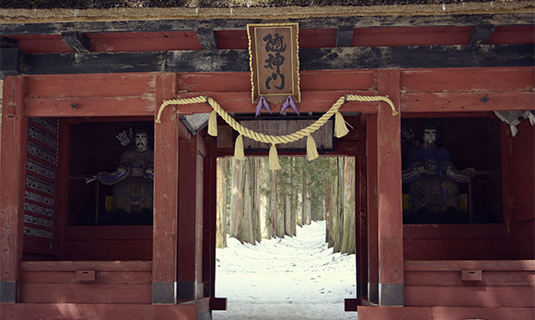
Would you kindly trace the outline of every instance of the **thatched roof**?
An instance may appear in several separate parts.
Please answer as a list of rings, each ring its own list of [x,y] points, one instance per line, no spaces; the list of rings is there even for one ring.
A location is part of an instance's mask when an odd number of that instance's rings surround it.
[[[476,2],[485,2],[489,3],[495,1],[489,0],[0,0],[0,8],[23,9],[98,9],[121,8],[194,8],[263,7],[310,6],[369,6],[392,5],[408,5],[453,4]],[[495,2],[522,2],[518,0],[510,1],[502,1]],[[529,0],[524,2],[534,2]]]

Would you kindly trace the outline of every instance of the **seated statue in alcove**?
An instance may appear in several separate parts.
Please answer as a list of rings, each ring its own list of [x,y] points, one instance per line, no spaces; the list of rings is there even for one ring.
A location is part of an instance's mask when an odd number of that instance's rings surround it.
[[[465,183],[469,181],[469,172],[474,172],[475,170],[471,168],[460,171],[455,168],[451,155],[446,148],[437,146],[435,143],[437,138],[437,128],[433,126],[425,126],[423,132],[423,143],[418,147],[413,148],[408,152],[407,161],[408,166],[402,173],[402,179],[404,184],[409,184],[411,211],[417,212],[423,209],[435,213],[448,211],[459,212],[459,187],[458,183]]]
[[[117,170],[111,173],[101,172],[98,174],[98,178],[101,183],[108,185],[114,185],[113,190],[114,213],[116,219],[123,220],[122,222],[136,224],[150,224],[152,220],[153,198],[153,184],[154,174],[153,170],[154,162],[154,152],[149,148],[148,141],[148,135],[146,130],[135,130],[135,144],[122,154]]]

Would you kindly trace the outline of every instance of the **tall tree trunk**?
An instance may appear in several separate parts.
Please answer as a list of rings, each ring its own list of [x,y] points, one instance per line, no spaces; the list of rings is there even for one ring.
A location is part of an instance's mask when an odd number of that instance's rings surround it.
[[[333,221],[332,216],[333,214],[331,210],[331,206],[332,190],[333,188],[331,180],[330,182],[329,180],[328,185],[326,192],[325,201],[325,210],[326,232],[326,241],[328,245],[329,248],[333,247],[334,242],[332,238],[333,228]]]
[[[334,252],[341,252],[342,243],[343,239],[344,223],[344,208],[345,192],[344,175],[345,177],[344,171],[345,167],[344,165],[345,161],[345,157],[338,157],[338,184],[337,205],[336,209],[337,215],[337,232],[336,243],[334,247]]]
[[[255,157],[250,159],[254,161],[254,170],[255,174],[252,178],[254,182],[255,186],[254,191],[254,208],[253,225],[254,229],[255,241],[260,242],[262,239],[262,231],[261,227],[262,219],[260,211],[261,209],[260,199],[261,191],[262,180],[263,180],[261,169],[261,158]]]
[[[295,170],[296,175],[294,180],[296,183],[296,201],[297,199],[296,206],[296,222],[298,226],[302,227],[304,224],[304,209],[303,205],[304,191],[304,169],[302,165],[303,158],[296,158],[296,172]]]
[[[261,238],[269,239],[273,236],[272,231],[272,220],[273,218],[270,211],[271,197],[269,197],[270,193],[270,189],[272,186],[271,176],[268,164],[267,158],[263,157],[258,158],[257,188],[259,203],[260,224],[261,232],[260,231]]]
[[[292,191],[290,186],[292,181],[291,180],[291,158],[286,158],[284,162],[286,165],[283,166],[285,181],[285,187],[283,191],[284,195],[284,206],[285,228],[285,235],[293,236],[292,230],[294,221],[292,218],[292,201],[291,199],[292,195]]]
[[[228,176],[229,172],[228,168],[229,164],[229,158],[218,158],[217,161],[217,171],[216,175],[217,183],[217,212],[216,231],[217,229],[216,238],[216,248],[223,248],[227,246],[227,242],[226,238],[228,231],[227,221],[228,219],[227,197],[227,193],[229,182]]]
[[[344,196],[345,200],[343,204],[344,214],[343,237],[341,253],[356,254],[356,227],[355,220],[356,222],[355,209],[355,157],[345,157],[344,174],[344,190],[345,188]]]
[[[243,216],[244,208],[243,198],[244,188],[244,160],[237,160],[233,158],[232,163],[232,185],[231,208],[230,231],[230,236],[235,238],[243,242],[242,225]]]
[[[327,240],[329,247],[333,247],[334,252],[339,252],[340,248],[340,234],[342,230],[340,230],[340,215],[338,206],[340,189],[339,191],[339,178],[337,173],[329,180],[331,180],[329,184],[330,186],[329,192],[327,193],[328,197],[326,207],[327,205],[327,216],[326,220],[327,228]],[[339,159],[335,159],[334,165],[338,166]]]
[[[297,180],[296,166],[297,158],[292,156],[290,164],[290,190],[289,190],[291,209],[290,214],[291,212],[291,235],[296,237],[297,231],[297,214],[298,210],[297,195],[297,187],[296,178]]]
[[[277,237],[282,238],[284,238],[285,232],[285,195],[282,189],[281,183],[277,183],[277,190],[276,194],[277,200],[277,228],[276,233]]]
[[[310,188],[311,181],[310,174],[309,176],[308,172],[304,171],[304,178],[305,184],[304,182],[303,199],[303,222],[306,226],[311,224],[312,217],[311,206],[311,186]]]
[[[255,209],[254,197],[255,191],[255,181],[254,158],[247,158],[245,161],[245,166],[246,170],[245,173],[244,196],[243,202],[244,202],[242,230],[242,237],[239,241],[246,242],[251,244],[255,244],[255,236],[254,232],[256,228],[255,227]]]
[[[269,170],[270,171],[271,181],[270,206],[269,204],[272,220],[272,231],[271,233],[272,237],[278,236],[278,213],[279,209],[278,202],[278,193],[277,188],[278,180],[277,171],[273,171]]]

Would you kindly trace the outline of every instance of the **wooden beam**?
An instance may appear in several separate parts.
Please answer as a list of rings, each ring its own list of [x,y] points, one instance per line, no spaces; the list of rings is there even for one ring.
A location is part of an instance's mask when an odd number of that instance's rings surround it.
[[[415,271],[405,270],[404,282],[406,286],[436,286],[459,287],[463,287],[469,283],[462,279],[462,270],[446,271]],[[484,281],[480,281],[472,282],[472,286],[481,287],[535,287],[535,282],[534,271],[500,271],[478,270],[483,272],[482,273]]]
[[[124,318],[124,315],[128,315],[128,319],[135,320],[158,319],[172,319],[195,320],[199,311],[199,307],[197,303],[179,305],[161,306],[156,306],[148,304],[86,304],[82,303],[78,304],[62,303],[16,303],[12,304],[2,304],[2,318],[9,319],[35,319],[37,314],[41,319],[61,319],[67,313],[76,319],[119,319]]]
[[[75,261],[26,261],[20,263],[20,272],[34,272],[73,271],[85,269],[87,270],[108,271],[108,272],[115,271],[130,271],[139,272],[152,270],[152,261]]]
[[[19,48],[19,42],[18,40],[5,37],[2,37],[0,41],[0,47],[3,48]]]
[[[23,73],[27,75],[48,74],[69,74],[92,73],[127,73],[134,72],[138,73],[145,72],[161,72],[165,71],[165,63],[169,54],[165,52],[139,52],[135,53],[94,53],[46,54],[26,54],[24,57],[25,68]]]
[[[199,27],[197,30],[197,35],[203,50],[217,50],[218,48],[218,38],[217,33],[212,29],[214,28]]]
[[[482,25],[480,25],[472,27],[469,33],[469,41],[470,45],[475,45],[486,44],[492,35],[495,29],[494,25],[486,24]]]
[[[384,306],[404,306],[404,289],[403,278],[404,274],[403,261],[403,240],[401,169],[400,114],[393,116],[390,107],[382,102],[377,117],[377,135],[378,155],[377,159],[378,173],[377,191],[378,195],[378,238],[379,272],[379,305]],[[400,75],[399,70],[378,70],[377,75],[378,95],[388,95],[395,105],[399,105],[400,99]]]
[[[61,35],[63,41],[76,53],[90,53],[90,46],[91,40],[86,34],[77,32],[62,32]]]
[[[499,111],[508,111],[533,109],[533,101],[535,101],[535,92],[531,91],[510,91],[498,92],[494,91],[490,92],[482,91],[484,92],[458,92],[436,93],[411,93],[403,94],[401,98],[401,110],[405,113],[419,112],[423,111],[440,113],[445,112],[450,112]]]
[[[468,46],[416,46],[372,47],[330,48],[309,48],[300,50],[300,70],[333,70],[355,69],[430,68],[488,67],[531,66],[535,64],[534,52],[535,47],[532,43],[527,45],[490,45]]]
[[[359,320],[378,320],[376,319],[391,320],[405,319],[418,320],[449,319],[509,319],[513,314],[515,319],[533,319],[535,316],[535,309],[531,308],[517,308],[505,307],[493,308],[471,307],[403,307],[405,308],[393,307],[359,306],[358,310]]]
[[[153,237],[152,304],[176,304],[177,249],[178,195],[178,176],[179,172],[178,163],[179,152],[178,145],[178,132],[179,120],[174,106],[170,106],[162,113],[162,122],[155,125],[154,150],[154,193],[162,196],[154,198]],[[174,98],[176,90],[176,74],[161,74],[156,76],[156,105],[159,106],[165,100]],[[159,107],[154,111],[156,117]]]
[[[195,31],[200,24],[217,31],[222,30],[245,30],[247,24],[256,23],[268,23],[274,21],[259,19],[216,19],[208,20],[180,19],[162,20],[109,21],[32,23],[20,24],[3,24],[0,32],[1,36],[20,35],[51,34],[60,34],[64,32],[96,33],[117,32],[141,32]],[[287,19],[288,22],[298,22],[301,29],[333,29],[344,24],[351,25],[355,28],[378,27],[426,27],[445,26],[454,27],[473,26],[483,24],[500,25],[535,25],[535,18],[531,12],[523,13],[473,14],[449,15],[423,15],[419,16],[401,15],[388,15],[332,17],[322,17]]]
[[[402,93],[433,93],[477,91],[481,92],[486,91],[531,91],[535,86],[535,69],[531,67],[514,67],[510,68],[456,68],[403,70],[401,74],[401,85]]]
[[[100,97],[86,98],[53,98],[31,99],[26,99],[27,107],[25,114],[26,116],[37,117],[67,117],[122,116],[144,116],[153,115],[156,103],[154,97],[142,97]],[[71,100],[76,107],[74,109],[70,104]]]
[[[353,26],[351,25],[342,25],[337,27],[336,40],[336,47],[351,47],[352,40],[353,36]]]
[[[448,271],[473,270],[502,271],[535,271],[535,260],[441,260],[419,261],[414,260],[412,261],[404,261],[404,267],[406,271]]]
[[[425,307],[438,306],[461,307],[490,307],[495,308],[506,307],[535,307],[535,291],[533,287],[494,287],[488,286],[484,287],[466,286],[458,287],[436,286],[407,286],[405,289],[406,301],[406,305],[410,307]]]
[[[228,113],[255,113],[255,106],[251,101],[251,92],[206,92],[198,93],[186,93],[178,94],[177,99],[183,99],[209,95],[212,98]],[[358,91],[307,91],[302,93],[300,106],[300,112],[319,112],[324,113],[341,97],[346,93],[358,95],[370,95],[370,92]],[[344,105],[340,110],[342,112],[353,112],[376,113],[378,104],[374,102],[355,102],[351,101]],[[214,109],[203,102],[202,103],[183,105],[177,106],[181,115],[197,113],[210,113]],[[271,111],[275,114],[281,111],[282,103],[271,103]]]
[[[28,120],[24,115],[24,103],[25,85],[23,76],[9,76],[4,78],[3,96],[2,125],[0,161],[2,168],[0,172],[0,231],[0,249],[2,253],[0,257],[0,289],[2,293],[0,301],[11,303],[18,302],[19,263],[22,259],[23,249],[24,190],[26,171],[27,124]]]
[[[450,68],[473,67],[514,67],[533,66],[535,62],[534,52],[535,48],[534,44],[514,45],[436,46],[322,48],[301,48],[300,53],[300,70],[345,70],[407,68]],[[23,71],[24,75],[52,74],[109,73],[180,72],[250,72],[248,50],[237,49],[235,50],[220,50],[148,52],[140,52],[48,54],[25,54]]]
[[[23,54],[19,49],[15,47],[9,48],[0,48],[0,76],[16,75],[20,75],[22,71],[22,66]]]

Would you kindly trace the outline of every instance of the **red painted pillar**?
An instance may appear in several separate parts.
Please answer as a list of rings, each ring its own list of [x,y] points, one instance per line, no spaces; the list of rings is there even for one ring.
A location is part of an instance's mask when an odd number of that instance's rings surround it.
[[[2,119],[2,126],[0,160],[0,264],[0,303],[13,303],[18,301],[19,264],[22,258],[23,248],[23,224],[25,179],[26,173],[27,119],[24,115],[24,78],[20,76],[4,76]]]
[[[502,198],[504,217],[504,221],[507,226],[507,255],[508,259],[517,259],[516,248],[516,228],[513,214],[514,198],[514,179],[511,178],[511,174],[514,170],[513,165],[513,160],[512,156],[513,150],[513,138],[510,129],[503,121],[501,124],[501,141],[502,163]]]
[[[174,106],[170,105],[166,107],[161,117],[161,123],[155,123],[154,152],[154,195],[153,242],[152,303],[157,304],[176,304],[177,244],[178,179],[179,168],[178,163],[179,154],[178,131],[179,120]],[[163,100],[174,98],[176,90],[176,74],[157,74],[156,79],[156,103],[155,118]]]
[[[379,280],[378,292],[379,296],[379,304],[383,306],[402,306],[404,302],[403,238],[402,203],[401,166],[400,115],[393,116],[390,106],[386,103],[380,102],[377,118],[377,155],[378,183],[377,187],[378,195],[378,234]],[[378,95],[388,95],[398,110],[400,106],[400,77],[399,70],[378,70],[377,75]]]
[[[368,215],[367,204],[367,168],[367,160],[364,152],[365,148],[365,142],[360,138],[358,152],[355,158],[356,169],[355,170],[356,194],[358,204],[356,210],[356,224],[358,229],[356,234],[357,244],[357,268],[358,272],[357,297],[368,300],[368,293],[367,288],[369,280],[369,274],[367,266],[368,262],[368,240],[367,219]],[[364,136],[363,131],[361,136]]]
[[[180,167],[179,184],[178,249],[178,267],[177,298],[182,301],[195,300],[203,297],[204,291],[202,279],[203,235],[203,208],[204,180],[204,158],[206,154],[206,150],[204,146],[204,142],[198,134],[189,139],[186,137],[181,137],[180,142],[180,156],[179,163]]]
[[[204,209],[203,232],[203,271],[204,297],[215,297],[216,247],[216,234],[217,230],[216,223],[217,208],[216,204],[217,192],[217,181],[216,177],[217,165],[217,158],[212,155],[212,149],[216,147],[215,143],[207,142],[207,147],[206,162],[204,178]],[[208,136],[209,142],[213,138]]]
[[[368,236],[368,300],[374,302],[378,302],[378,285],[379,281],[378,266],[379,261],[378,252],[378,210],[377,177],[378,172],[377,167],[378,163],[377,158],[377,114],[366,114],[366,124],[367,136],[366,142],[367,162],[367,210],[368,214],[367,218]]]

